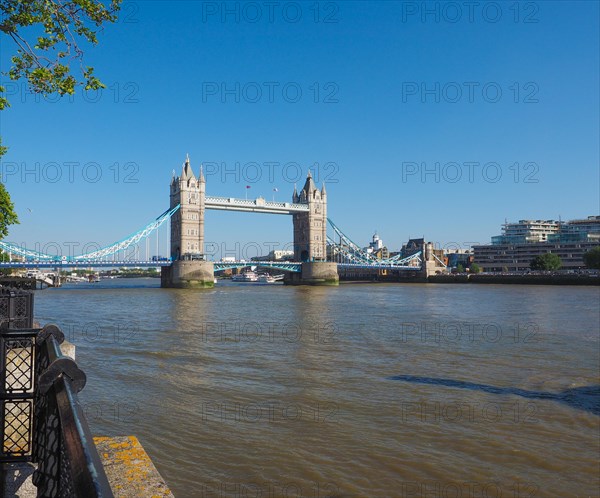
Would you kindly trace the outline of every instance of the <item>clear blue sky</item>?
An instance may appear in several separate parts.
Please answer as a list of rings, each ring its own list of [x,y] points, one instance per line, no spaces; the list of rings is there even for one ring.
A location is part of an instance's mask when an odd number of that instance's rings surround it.
[[[43,245],[50,241],[108,244],[136,230],[168,207],[168,187],[173,168],[179,172],[187,152],[196,171],[207,162],[207,192],[214,195],[263,197],[289,200],[299,164],[302,178],[316,162],[315,175],[328,178],[329,215],[353,240],[366,245],[375,229],[392,250],[409,238],[422,235],[438,244],[488,242],[506,219],[569,219],[599,214],[599,3],[592,1],[500,3],[480,2],[471,13],[463,3],[424,2],[434,13],[421,12],[422,2],[321,2],[317,12],[314,2],[281,2],[271,10],[265,2],[126,1],[121,20],[101,33],[99,47],[86,50],[86,61],[109,87],[100,96],[79,94],[56,103],[40,101],[9,84],[10,109],[1,113],[0,133],[9,150],[2,163],[3,179],[13,198],[22,223],[12,229],[7,240]],[[292,228],[290,217],[208,211],[206,221],[206,240],[233,247],[235,243],[291,242]],[[15,46],[2,38],[1,63],[5,71]]]

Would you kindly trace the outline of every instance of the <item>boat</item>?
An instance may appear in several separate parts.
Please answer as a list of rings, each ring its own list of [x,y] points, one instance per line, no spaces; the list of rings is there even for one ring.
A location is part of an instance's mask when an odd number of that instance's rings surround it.
[[[264,274],[260,274],[258,278],[257,282],[260,283],[272,284],[283,281],[284,277],[284,274],[278,275]]]
[[[259,277],[257,273],[253,271],[247,271],[243,273],[242,273],[232,276],[231,280],[234,282],[257,282]]]

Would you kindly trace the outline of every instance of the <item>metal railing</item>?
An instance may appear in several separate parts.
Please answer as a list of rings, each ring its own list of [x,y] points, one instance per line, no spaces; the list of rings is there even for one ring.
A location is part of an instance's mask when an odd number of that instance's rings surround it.
[[[56,325],[46,325],[36,337],[37,355],[35,365],[37,384],[34,400],[34,416],[32,460],[39,465],[32,479],[38,490],[38,497],[112,497],[113,495],[81,406],[76,395],[82,390],[86,382],[86,377],[73,360],[63,355],[59,346],[64,340],[64,335]]]
[[[33,324],[33,293],[19,289],[0,287],[0,329],[19,329],[32,328]]]
[[[38,465],[32,479],[39,498],[69,497],[84,498],[113,498],[112,492],[77,395],[85,385],[86,378],[73,359],[63,355],[60,346],[65,337],[56,325],[48,325],[41,329],[29,328],[24,329],[10,328],[0,328],[0,463],[25,462],[29,461]],[[33,310],[31,298],[29,310]],[[17,323],[9,318],[8,323]]]
[[[1,329],[0,335],[0,463],[26,461],[30,460],[32,448],[33,399],[35,394],[36,380],[34,368],[36,347],[35,340],[39,330],[35,329]]]

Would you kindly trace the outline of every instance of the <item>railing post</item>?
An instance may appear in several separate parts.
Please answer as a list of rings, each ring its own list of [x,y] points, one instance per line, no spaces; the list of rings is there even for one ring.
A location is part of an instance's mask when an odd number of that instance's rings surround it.
[[[33,321],[33,293],[17,289],[0,287],[0,463],[27,461],[31,455],[33,402],[35,388],[34,355],[36,330],[31,328]]]
[[[0,329],[25,329],[32,328],[33,324],[33,293],[19,289],[0,287]]]
[[[0,335],[0,463],[4,463],[28,460],[31,452],[33,401],[35,386],[34,362],[35,338],[37,331],[33,329],[16,330],[2,329]]]

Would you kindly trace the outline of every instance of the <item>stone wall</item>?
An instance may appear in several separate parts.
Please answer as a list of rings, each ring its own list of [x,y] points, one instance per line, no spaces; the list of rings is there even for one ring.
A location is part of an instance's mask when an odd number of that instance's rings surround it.
[[[166,288],[212,288],[214,285],[214,266],[212,262],[200,261],[174,261],[170,267],[163,267],[161,270],[161,287]]]

